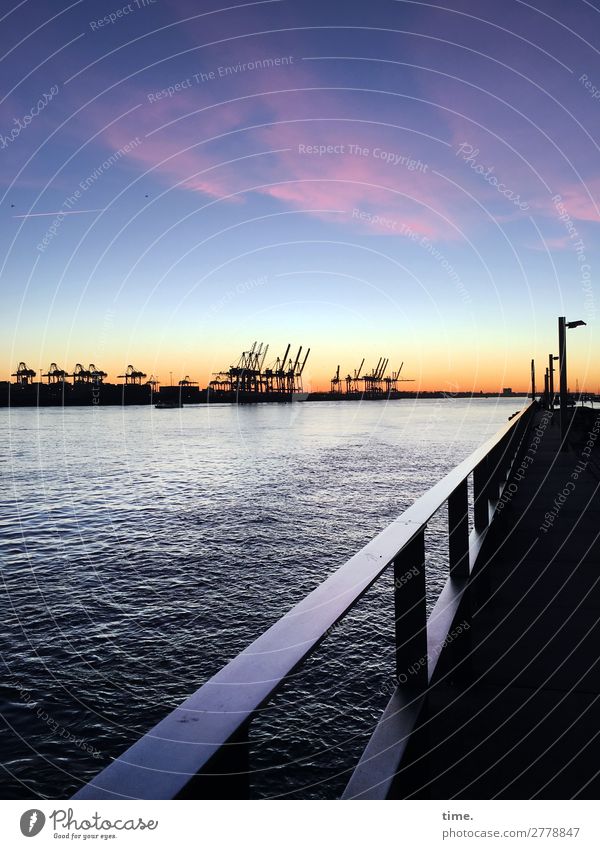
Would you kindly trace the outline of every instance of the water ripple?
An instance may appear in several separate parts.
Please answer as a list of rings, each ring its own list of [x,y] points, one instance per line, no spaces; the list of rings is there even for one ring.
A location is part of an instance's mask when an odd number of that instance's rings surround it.
[[[195,689],[365,543],[505,421],[516,402],[450,400],[361,404],[262,405],[254,408],[187,408],[156,416],[151,408],[0,410],[3,436],[0,542],[3,586],[2,656],[5,667],[0,697],[5,772],[0,790],[5,798],[32,796],[65,798]],[[339,794],[388,697],[393,666],[391,577],[385,575],[252,725],[253,793],[258,796],[324,797]],[[433,519],[427,538],[430,605],[443,585],[446,566],[444,515]]]

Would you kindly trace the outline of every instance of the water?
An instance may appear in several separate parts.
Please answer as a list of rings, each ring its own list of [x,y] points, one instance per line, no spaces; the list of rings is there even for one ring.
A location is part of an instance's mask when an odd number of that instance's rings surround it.
[[[4,667],[0,692],[3,763],[0,796],[65,798],[194,690],[497,429],[524,399],[448,399],[363,403],[302,403],[240,407],[218,406],[159,411],[152,408],[56,408],[0,410],[2,434],[2,510],[0,528],[3,588],[1,646]],[[391,576],[384,576],[252,725],[253,796],[312,798],[338,796],[389,696],[393,671]],[[427,533],[429,604],[445,582],[446,552],[442,516],[436,516]]]

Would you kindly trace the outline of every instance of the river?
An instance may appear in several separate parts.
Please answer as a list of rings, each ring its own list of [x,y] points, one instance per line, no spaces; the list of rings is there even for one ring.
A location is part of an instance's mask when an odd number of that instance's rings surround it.
[[[2,798],[67,797],[194,690],[496,430],[526,399],[449,399],[194,407],[166,410],[143,407],[0,409],[2,436],[2,508],[0,532],[3,586],[1,643],[4,667],[0,692],[4,773],[0,789]],[[339,795],[389,695],[393,673],[391,576],[384,576],[253,724],[251,739],[254,797],[319,798]],[[427,533],[429,604],[446,580],[446,545],[442,515],[435,518]]]

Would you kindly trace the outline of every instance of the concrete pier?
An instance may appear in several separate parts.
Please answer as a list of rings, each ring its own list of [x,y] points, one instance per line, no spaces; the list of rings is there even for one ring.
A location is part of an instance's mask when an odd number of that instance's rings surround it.
[[[397,798],[553,799],[598,798],[600,791],[600,497],[600,410],[577,409],[570,428],[568,451],[561,452],[558,413],[537,412],[526,437],[521,460],[505,489],[454,622],[471,621],[467,634],[443,651],[417,724],[393,784],[391,796]]]

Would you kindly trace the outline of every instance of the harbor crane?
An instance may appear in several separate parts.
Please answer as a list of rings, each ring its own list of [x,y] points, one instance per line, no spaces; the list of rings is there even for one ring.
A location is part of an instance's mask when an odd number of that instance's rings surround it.
[[[264,368],[269,346],[255,342],[249,351],[244,351],[237,364],[226,371],[215,373],[209,385],[212,390],[247,394],[284,395],[302,391],[302,376],[310,351],[309,350],[301,361],[302,345],[293,361],[289,354],[292,345],[288,344],[283,357],[279,357],[270,365]]]
[[[340,388],[340,366],[338,363],[337,369],[335,375],[331,378],[330,390],[332,394],[340,394],[341,389]]]
[[[28,385],[32,383],[33,379],[36,375],[36,371],[28,368],[25,362],[20,362],[17,368],[16,372],[10,375],[17,378],[17,383],[21,385]]]
[[[52,362],[49,368],[47,373],[42,375],[42,377],[46,377],[48,380],[48,384],[59,383],[64,383],[69,376],[69,375],[64,369],[60,369],[55,362]]]
[[[125,374],[119,375],[118,377],[125,380],[125,385],[141,385],[143,379],[147,377],[147,375],[141,371],[136,370],[134,366],[130,364],[127,367]]]
[[[185,377],[177,382],[180,387],[187,387],[195,385],[199,385],[197,381],[193,381],[191,380],[189,375],[185,375]]]
[[[359,391],[359,382],[362,370],[366,358],[363,358],[359,367],[357,371],[355,368],[353,375],[348,374],[345,379],[346,385],[346,393],[349,394],[355,393]]]
[[[105,377],[107,377],[107,373],[98,368],[92,362],[86,370],[81,363],[77,363],[72,376],[75,384],[88,383],[102,383]]]
[[[363,375],[364,357],[359,368],[354,370],[353,374],[349,374],[341,381],[339,375],[340,368],[338,365],[335,376],[331,379],[330,390],[331,395],[341,395],[341,384],[345,382],[345,395],[350,396],[356,396],[360,394],[366,397],[378,397],[398,391],[398,383],[403,382],[414,382],[414,380],[400,377],[403,367],[404,361],[396,371],[386,374],[389,363],[389,358],[380,357],[375,366],[370,372]]]
[[[300,366],[300,358],[302,347],[300,347],[291,376],[290,392],[303,392],[302,376],[310,353],[310,349],[309,347]]]
[[[401,382],[415,382],[414,379],[404,378],[400,377],[404,363],[403,361],[396,372],[392,372],[391,376],[385,376],[383,379],[386,387],[386,391],[388,395],[392,392],[399,390],[397,384]]]
[[[376,367],[369,373],[363,376],[364,392],[371,395],[382,393],[382,381],[389,362],[388,358],[380,357]]]

